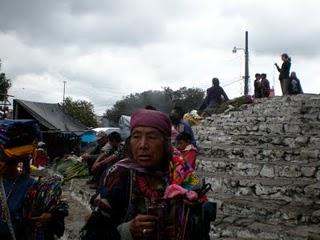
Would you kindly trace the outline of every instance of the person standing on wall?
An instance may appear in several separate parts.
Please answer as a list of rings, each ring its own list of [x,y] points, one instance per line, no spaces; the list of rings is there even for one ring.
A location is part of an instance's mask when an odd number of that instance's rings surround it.
[[[285,53],[284,52],[281,56],[281,58],[283,62],[280,68],[276,62],[275,65],[280,74],[279,73],[279,78],[283,95],[288,95],[289,82],[289,78],[291,63],[291,58]]]
[[[260,84],[261,75],[260,73],[256,73],[255,75],[254,86],[254,97],[257,98],[261,98],[261,82]]]
[[[267,74],[263,73],[261,75],[261,83],[260,81],[261,87],[261,96],[262,98],[269,97],[270,93],[270,87],[269,80],[265,77],[267,77]]]

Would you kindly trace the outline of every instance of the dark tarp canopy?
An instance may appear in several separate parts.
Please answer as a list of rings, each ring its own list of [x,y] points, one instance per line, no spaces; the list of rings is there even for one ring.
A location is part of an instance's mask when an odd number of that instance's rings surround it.
[[[64,112],[62,106],[58,104],[51,103],[47,103],[35,102],[17,99],[13,99],[13,119],[32,119],[36,120],[39,124],[43,139],[47,144],[48,150],[48,154],[52,157],[60,156],[67,153],[79,151],[79,136],[88,128]]]

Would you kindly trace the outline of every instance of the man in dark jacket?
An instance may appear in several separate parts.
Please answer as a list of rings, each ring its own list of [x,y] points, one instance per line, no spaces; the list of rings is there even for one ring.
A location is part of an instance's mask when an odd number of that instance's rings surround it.
[[[199,110],[202,111],[207,108],[214,108],[224,102],[229,100],[229,99],[224,90],[220,85],[219,87],[219,79],[217,78],[213,78],[212,80],[212,84],[213,86],[207,89],[207,95]]]
[[[270,87],[269,80],[265,77],[267,77],[267,74],[263,73],[261,75],[261,83],[260,81],[261,87],[261,96],[262,98],[269,97],[270,93]]]
[[[261,78],[261,74],[257,73],[255,74],[254,87],[254,97],[257,98],[261,98],[261,81],[260,83]]]

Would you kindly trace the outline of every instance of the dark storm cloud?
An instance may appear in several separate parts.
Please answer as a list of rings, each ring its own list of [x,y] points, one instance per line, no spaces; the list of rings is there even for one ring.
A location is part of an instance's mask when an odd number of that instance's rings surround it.
[[[318,43],[318,39],[320,39],[320,32],[304,32],[306,33],[298,32],[286,32],[279,29],[275,30],[271,33],[261,32],[257,32],[257,37],[254,37],[253,47],[257,53],[267,55],[271,55],[275,54],[279,55],[282,53],[286,52],[290,54],[294,54],[296,56],[308,58],[314,58],[319,57],[320,53],[320,47]]]
[[[317,42],[320,37],[320,26],[317,22],[318,8],[318,2],[312,0],[304,2],[302,5],[300,1],[279,1],[274,5],[268,3],[270,2],[256,2],[248,1],[234,2],[234,4],[225,5],[222,12],[224,16],[234,17],[241,16],[247,22],[249,33],[249,43],[252,50],[261,55],[279,55],[283,52],[288,52],[300,57],[313,58],[319,57],[320,53],[320,46]]]
[[[272,76],[273,62],[280,62],[279,55],[283,52],[287,52],[292,56],[295,69],[304,80],[305,90],[318,91],[313,77],[318,75],[315,58],[319,53],[320,45],[316,42],[320,38],[318,19],[318,0],[310,0],[302,2],[297,0],[268,1],[238,0],[204,0],[198,1],[188,0],[53,0],[0,0],[0,57],[3,63],[2,68],[13,81],[12,95],[30,100],[56,102],[62,100],[63,81],[67,81],[66,88],[67,95],[77,99],[91,100],[100,113],[127,94],[168,86],[174,89],[187,86],[207,88],[213,76],[218,76],[223,84],[237,80],[243,73],[242,62],[244,52],[232,53],[233,46],[244,47],[244,31],[249,30],[250,60],[253,66],[249,71],[266,71],[268,76]],[[238,96],[244,88],[231,85],[227,89],[230,96]]]
[[[0,31],[7,33],[15,32],[19,38],[30,45],[40,45],[45,46],[52,45],[57,46],[61,45],[94,44],[98,45],[102,44],[141,45],[146,43],[155,41],[161,37],[163,28],[161,19],[152,13],[151,5],[144,1],[139,1],[141,5],[136,5],[129,1],[87,1],[83,0],[65,1],[60,0],[50,1],[35,0],[23,1],[2,0],[0,11]]]

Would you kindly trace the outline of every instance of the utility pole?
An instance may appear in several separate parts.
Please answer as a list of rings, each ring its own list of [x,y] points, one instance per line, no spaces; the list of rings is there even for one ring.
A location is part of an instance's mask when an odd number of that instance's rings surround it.
[[[245,34],[245,76],[244,91],[244,95],[248,95],[249,91],[248,82],[249,84],[249,59],[248,42],[248,31],[246,31]]]
[[[244,85],[244,95],[248,95],[249,93],[249,60],[248,40],[248,31],[246,31],[245,34],[245,48],[239,48],[235,46],[232,51],[234,53],[238,52],[236,51],[238,50],[242,50],[244,51],[245,59],[245,68]]]
[[[65,88],[66,82],[64,79],[63,84],[64,84],[63,91],[63,106],[65,102]]]

